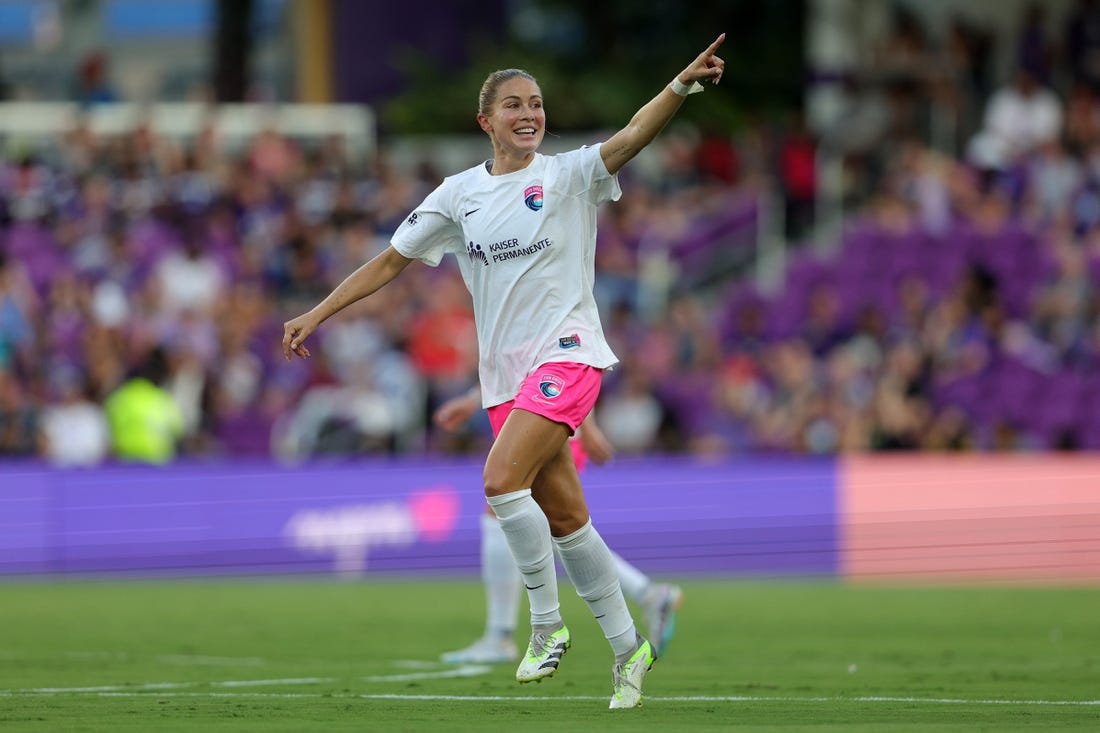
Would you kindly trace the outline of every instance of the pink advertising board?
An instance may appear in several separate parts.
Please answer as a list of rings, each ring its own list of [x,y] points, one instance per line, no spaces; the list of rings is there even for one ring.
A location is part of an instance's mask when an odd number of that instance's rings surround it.
[[[1068,454],[924,455],[909,456],[869,456],[846,458],[840,462],[838,501],[840,574],[853,580],[873,582],[957,582],[1100,583],[1100,456]]]

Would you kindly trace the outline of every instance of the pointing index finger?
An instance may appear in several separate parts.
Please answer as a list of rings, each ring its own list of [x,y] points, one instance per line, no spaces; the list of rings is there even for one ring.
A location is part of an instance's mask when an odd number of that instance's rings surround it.
[[[712,54],[721,46],[724,41],[726,36],[726,32],[722,32],[716,39],[707,49],[706,52],[708,54]]]

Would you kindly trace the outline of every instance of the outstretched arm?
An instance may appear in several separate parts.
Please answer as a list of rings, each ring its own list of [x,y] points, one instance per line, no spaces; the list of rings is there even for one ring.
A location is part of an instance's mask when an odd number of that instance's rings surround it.
[[[293,353],[304,359],[310,356],[310,351],[304,345],[305,339],[325,320],[349,305],[373,293],[392,280],[405,269],[412,260],[403,256],[391,246],[353,272],[322,301],[310,311],[284,323],[284,334],[282,342],[284,356],[288,361]]]
[[[600,153],[607,170],[613,175],[655,138],[678,110],[687,93],[686,89],[695,83],[710,80],[716,84],[720,81],[726,63],[715,53],[726,37],[723,33],[682,71],[675,77],[684,88],[679,92],[673,90],[673,83],[668,85],[655,97],[640,109],[626,126],[602,144]]]

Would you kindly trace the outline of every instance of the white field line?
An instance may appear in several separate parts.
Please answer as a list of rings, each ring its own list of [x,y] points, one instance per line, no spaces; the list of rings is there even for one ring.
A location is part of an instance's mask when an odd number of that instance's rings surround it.
[[[243,687],[304,684],[314,684],[337,681],[334,678],[297,678],[200,682],[163,682],[128,685],[109,685],[74,687],[46,687],[0,690],[0,695],[6,696],[27,695],[49,695],[112,692],[132,692],[180,689],[204,686],[217,687]]]
[[[337,678],[319,677],[302,677],[296,678],[187,682],[162,682],[131,685],[111,685],[68,687],[47,687],[0,690],[0,696],[81,694],[94,693],[140,693],[144,691],[159,691],[201,687],[230,688],[256,687],[286,685],[307,685],[336,682]],[[490,667],[483,665],[462,665],[433,671],[363,677],[362,680],[370,682],[400,682],[431,679],[440,679],[479,676],[491,671]],[[211,693],[194,693],[199,695]]]
[[[213,687],[253,687],[279,685],[304,685],[326,683],[337,681],[336,678],[316,677],[305,677],[301,678],[296,678],[265,680],[249,680],[217,681],[206,683]]]
[[[490,673],[491,667],[483,665],[464,665],[444,670],[423,672],[361,677],[362,680],[370,682],[399,682],[432,679],[459,678],[477,676]]]
[[[266,659],[258,657],[241,657],[179,654],[159,654],[154,657],[158,663],[185,666],[262,666],[268,663]],[[108,652],[98,651],[94,652],[68,651],[60,654],[66,659],[77,661],[105,662],[123,662],[133,660],[134,656],[126,652]],[[0,660],[11,661],[21,661],[29,658],[29,656],[4,651],[0,651]]]

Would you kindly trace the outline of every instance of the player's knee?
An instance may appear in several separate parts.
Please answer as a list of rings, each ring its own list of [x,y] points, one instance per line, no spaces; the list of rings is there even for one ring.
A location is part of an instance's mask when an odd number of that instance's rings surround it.
[[[498,496],[525,488],[517,476],[505,469],[490,465],[486,465],[483,474],[484,493],[487,497]]]
[[[557,506],[546,512],[552,536],[557,537],[565,537],[581,529],[589,521],[589,515],[586,509],[568,506]]]

